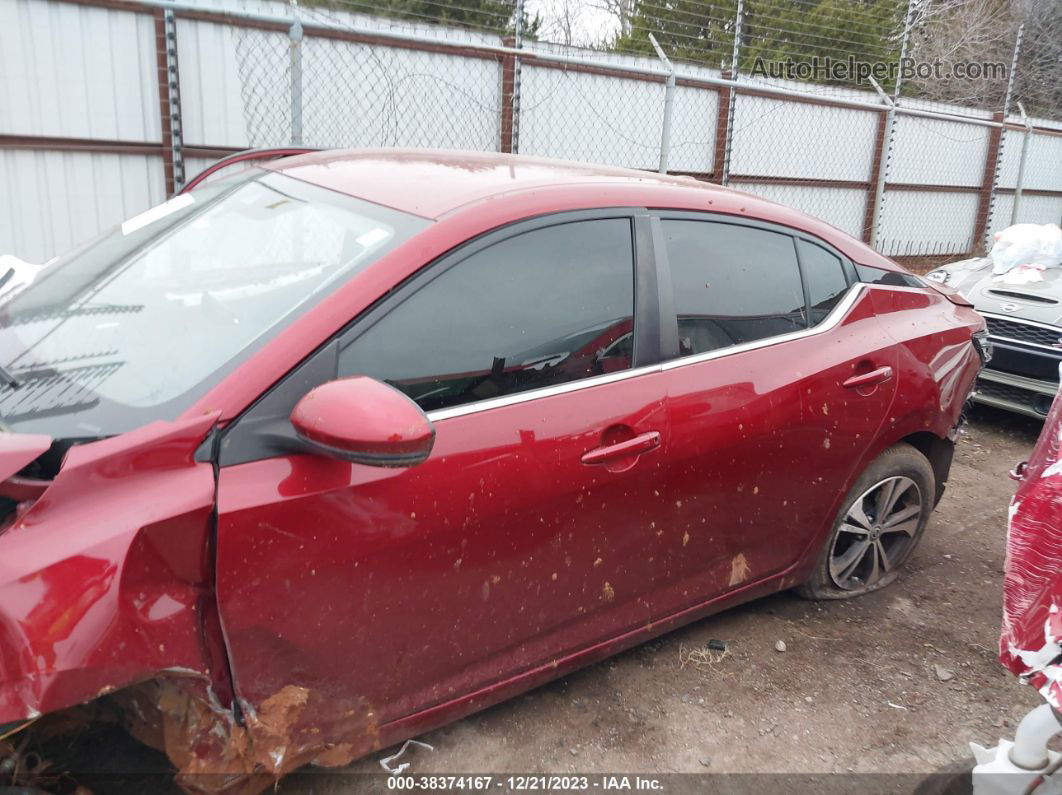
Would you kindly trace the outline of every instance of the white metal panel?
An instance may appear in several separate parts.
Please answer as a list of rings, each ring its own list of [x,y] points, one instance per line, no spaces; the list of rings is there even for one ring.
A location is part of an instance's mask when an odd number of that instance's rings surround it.
[[[0,184],[10,187],[0,192],[0,253],[12,253],[30,262],[43,262],[94,236],[104,229],[163,201],[165,196],[161,157],[155,156],[21,150],[0,150]]]
[[[178,18],[176,26],[184,143],[189,146],[193,144],[224,147],[245,148],[249,145],[244,112],[244,104],[234,42],[233,29],[227,25]],[[270,34],[286,40],[283,34]]]
[[[1024,187],[1028,189],[1057,190],[1062,189],[1062,136],[1054,135],[1034,134],[1030,142],[1024,178]]]
[[[873,143],[877,128],[877,113],[738,94],[735,105],[730,173],[738,174],[863,181],[869,180],[872,166]]]
[[[6,0],[0,3],[0,121],[1,133],[133,141],[157,141],[161,140],[154,21],[149,15],[43,0]]]
[[[519,131],[520,153],[654,170],[658,169],[665,87],[663,82],[629,79],[525,65],[522,69],[521,117]]]
[[[1055,224],[1062,224],[1062,197],[1056,196],[1030,195],[1024,193],[1021,198],[1017,220],[1018,223]],[[1009,223],[1009,210],[1007,216],[1007,223]]]
[[[998,186],[1003,187],[1015,187],[1019,168],[1020,155],[1024,136],[1024,131],[1005,129],[1002,135],[998,168],[999,178]]]
[[[497,151],[499,147],[501,103],[501,68],[498,61],[391,47],[375,46],[307,37],[303,50],[304,89],[303,139],[307,144],[332,147],[387,146],[463,149]]]
[[[670,151],[668,167],[669,171],[706,173],[712,171],[715,149],[715,137],[718,109],[718,92],[685,86],[676,86],[674,97]]]
[[[802,211],[827,222],[858,239],[862,234],[866,201],[866,191],[858,189],[797,186],[762,183],[744,183],[734,186],[741,190],[756,194],[785,205]]]
[[[1033,133],[1028,148],[1023,187],[1028,189],[1053,190],[1062,190],[1062,136]],[[999,186],[1005,188],[1015,188],[1017,181],[1021,152],[1027,133],[1023,130],[1008,130],[1004,132],[1000,169]]]
[[[1013,205],[1013,194],[1006,194],[1000,193],[995,196],[992,218],[991,217],[988,229],[988,240],[990,245],[994,237],[994,235],[1009,226]]]
[[[894,130],[894,138],[887,181],[897,183],[967,186],[976,186],[982,183],[991,128],[964,123],[897,115]]]
[[[972,240],[979,199],[977,192],[960,193],[892,190],[885,193],[878,249],[884,254],[893,256],[947,254],[970,251],[977,242]]]

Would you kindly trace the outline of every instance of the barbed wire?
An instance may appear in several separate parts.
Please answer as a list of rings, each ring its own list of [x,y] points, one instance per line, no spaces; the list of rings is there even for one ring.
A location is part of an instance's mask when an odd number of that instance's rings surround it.
[[[365,0],[338,0],[299,7],[302,20],[319,26],[296,45],[281,31],[233,27],[248,141],[259,147],[294,141],[296,96],[301,97],[299,139],[310,145],[332,147],[415,146],[503,151],[697,175],[797,207],[878,244],[886,253],[902,256],[968,252],[1000,225],[1010,195],[984,194],[993,132],[981,124],[995,107],[945,106],[955,117],[935,120],[898,114],[888,135],[883,126],[886,106],[872,86],[852,80],[827,83],[751,74],[753,57],[807,59],[822,55],[894,62],[899,58],[908,6],[895,0],[880,0],[852,13],[853,29],[865,22],[881,34],[861,42],[859,31],[813,17],[800,24],[764,14],[769,0],[745,0],[736,87],[714,82],[732,60],[737,1],[675,0],[699,19],[699,26],[652,25],[650,14],[669,7],[656,0],[634,4],[636,18],[587,49],[550,41],[540,22],[529,21],[521,57],[511,48],[516,0],[419,0],[392,17],[379,17]],[[674,117],[665,129],[666,69],[648,43],[652,31],[683,77],[670,94]],[[939,110],[938,98],[918,87],[901,95],[900,104]],[[300,50],[301,89],[291,67],[295,47]],[[402,42],[370,34],[390,28],[404,34]],[[466,20],[443,25],[435,13],[466,15]],[[797,92],[797,97],[771,92],[774,87]],[[1034,197],[1029,212],[1044,212]],[[968,0],[918,0],[922,2],[964,2]],[[854,99],[869,107],[844,105]],[[346,29],[357,36],[334,35]]]

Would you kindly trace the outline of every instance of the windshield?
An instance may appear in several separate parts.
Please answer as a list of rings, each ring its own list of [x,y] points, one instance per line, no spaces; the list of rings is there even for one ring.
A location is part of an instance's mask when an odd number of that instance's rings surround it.
[[[47,267],[31,286],[0,310],[0,360],[16,383],[0,386],[0,420],[15,431],[47,433],[57,438],[96,437],[120,433],[158,419],[173,419],[261,345],[358,270],[425,227],[425,220],[273,173],[257,171],[177,197],[130,220]]]

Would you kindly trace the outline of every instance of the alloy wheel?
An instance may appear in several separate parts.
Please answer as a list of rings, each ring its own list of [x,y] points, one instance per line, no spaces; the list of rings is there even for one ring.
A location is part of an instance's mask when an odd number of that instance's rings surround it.
[[[829,559],[829,575],[835,586],[846,591],[862,590],[873,586],[902,564],[913,544],[919,525],[923,503],[921,491],[913,480],[904,476],[894,476],[883,480],[871,487],[855,500],[849,508],[835,536]]]

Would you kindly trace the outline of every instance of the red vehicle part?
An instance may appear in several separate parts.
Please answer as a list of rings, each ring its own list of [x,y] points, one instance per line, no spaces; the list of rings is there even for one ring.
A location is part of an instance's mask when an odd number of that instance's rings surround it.
[[[970,337],[984,322],[971,310],[926,287],[854,283],[828,322],[791,340],[633,367],[620,355],[585,385],[480,408],[463,406],[410,419],[409,439],[419,451],[436,435],[428,460],[410,468],[381,468],[297,449],[221,467],[211,430],[238,426],[247,409],[367,310],[461,244],[526,220],[565,211],[658,207],[764,221],[813,234],[859,264],[894,275],[903,269],[829,226],[759,198],[683,179],[493,155],[371,152],[306,155],[274,166],[290,176],[423,216],[435,223],[356,274],[245,361],[177,419],[71,449],[53,481],[33,487],[0,542],[0,725],[86,701],[122,687],[141,737],[166,749],[181,772],[274,777],[308,761],[336,765],[476,710],[717,610],[800,583],[811,573],[846,491],[871,460],[902,440],[923,451],[938,471],[938,497],[949,463],[951,437],[980,363]],[[581,370],[632,332],[623,324],[608,327],[559,366]],[[46,446],[44,438],[0,436],[0,460],[9,476]],[[315,436],[323,416],[308,402],[297,421]],[[342,415],[346,396],[325,392],[327,413]]]
[[[1021,482],[1011,504],[1004,585],[1004,610],[1000,650],[1001,660],[1007,668],[1033,685],[1055,710],[1062,710],[1062,397],[1061,393],[1055,398],[1033,452],[1027,463],[1019,468]]]
[[[213,681],[225,668],[213,667],[205,633],[217,632],[208,549],[215,485],[212,465],[193,461],[195,449],[216,421],[216,415],[203,415],[173,423],[155,423],[125,435],[71,448],[61,471],[39,499],[24,508],[4,533],[0,567],[0,721],[27,718],[75,704],[165,672]],[[7,452],[27,438],[8,434],[0,445]]]
[[[298,147],[278,147],[246,150],[229,155],[212,164],[200,172],[185,184],[176,194],[180,195],[190,192],[216,174],[237,165],[244,164],[248,166],[258,163],[262,163],[292,156],[305,154],[318,151],[312,148]]]

